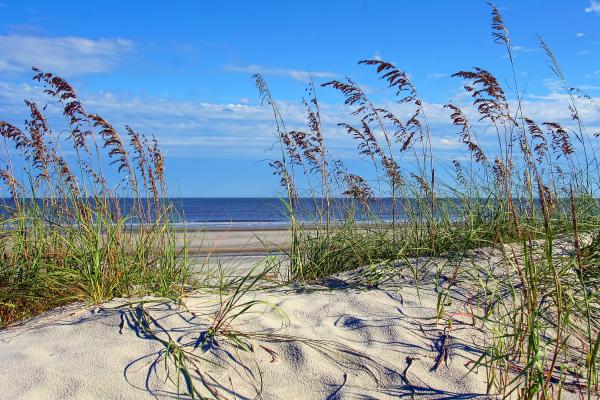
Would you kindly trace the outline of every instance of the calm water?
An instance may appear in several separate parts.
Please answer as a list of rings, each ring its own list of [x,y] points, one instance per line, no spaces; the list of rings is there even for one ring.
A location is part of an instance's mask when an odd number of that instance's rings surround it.
[[[280,199],[274,198],[184,198],[182,199],[173,199],[176,208],[187,225],[196,225],[212,227],[227,226],[251,227],[256,226],[286,226],[289,222],[286,206]],[[361,207],[345,199],[333,199],[331,206],[332,214],[334,219],[342,219],[349,208],[354,208],[355,216],[358,220],[366,220],[368,216],[361,214]],[[305,198],[299,200],[296,211],[301,220],[308,222],[314,222],[315,216],[322,203],[320,199],[315,200]],[[375,207],[378,219],[386,220],[391,219],[391,202],[383,200],[378,201]]]
[[[229,226],[242,227],[265,226],[284,226],[290,223],[285,204],[279,199],[275,198],[184,198],[182,199],[172,199],[183,221],[189,226],[196,225],[210,227]],[[352,217],[358,221],[380,221],[387,222],[392,221],[392,202],[390,198],[371,199],[370,208],[368,214],[359,203],[349,199],[335,198],[330,200],[330,213],[333,221]],[[300,198],[295,210],[297,218],[304,222],[319,222],[316,218],[323,203],[321,199]],[[460,207],[460,200],[451,198],[437,199],[438,209],[444,208],[449,214],[450,219],[457,215],[453,215]],[[417,207],[415,201],[410,199],[397,200],[396,209],[396,221],[402,221],[407,217],[403,210]],[[444,202],[446,207],[441,207]],[[353,212],[352,216],[347,214]]]
[[[194,226],[205,227],[271,227],[286,226],[289,222],[286,206],[280,199],[274,198],[174,198],[169,201],[172,201],[176,209],[173,218],[173,222]],[[335,198],[330,201],[332,220],[339,220],[347,217],[348,210],[354,210],[354,218],[359,221],[373,220],[392,221],[392,204],[390,199],[371,200],[371,214],[366,216],[359,204],[348,199]],[[321,199],[300,198],[296,208],[297,218],[304,222],[317,222],[316,216],[322,203]],[[123,215],[134,205],[131,199],[121,198],[119,207]],[[11,198],[0,199],[0,203],[10,207],[15,206]],[[401,219],[402,217],[399,212],[396,218]],[[0,213],[6,212],[4,208]],[[55,217],[60,220],[60,215]]]
[[[277,227],[286,226],[289,222],[285,204],[278,198],[172,198],[176,211],[173,215],[173,222],[191,227]],[[340,220],[349,217],[348,213],[352,210],[354,218],[358,221],[382,221],[387,222],[392,220],[392,201],[388,198],[377,199],[371,200],[370,214],[366,214],[359,204],[348,199],[336,198],[330,202],[332,220]],[[320,222],[315,218],[322,203],[322,199],[300,198],[296,208],[296,217],[303,222]],[[449,218],[457,218],[461,206],[459,199],[445,198],[437,198],[437,212],[445,208]],[[401,221],[407,219],[403,209],[417,208],[415,201],[410,199],[398,200],[396,207],[396,220]],[[134,205],[132,199],[120,198],[120,208],[123,215]],[[8,206],[14,205],[11,199],[0,199],[0,202]],[[6,211],[2,209],[0,214]],[[55,217],[60,220],[60,216]]]

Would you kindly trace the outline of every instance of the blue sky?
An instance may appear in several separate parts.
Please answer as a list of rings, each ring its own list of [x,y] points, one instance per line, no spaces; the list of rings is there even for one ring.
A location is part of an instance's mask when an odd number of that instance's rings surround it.
[[[441,106],[449,101],[464,102],[461,81],[449,76],[456,71],[478,66],[491,70],[502,81],[512,79],[504,50],[490,39],[490,10],[484,1],[296,1],[161,2],[157,1],[20,1],[0,0],[0,118],[17,124],[25,118],[24,98],[39,98],[40,88],[31,79],[31,65],[65,76],[77,88],[89,111],[99,113],[120,129],[127,123],[144,134],[156,134],[167,155],[168,182],[172,194],[184,196],[268,196],[277,194],[277,183],[265,161],[272,157],[273,127],[267,110],[261,108],[251,75],[259,71],[266,77],[291,127],[303,128],[302,98],[309,71],[318,82],[352,76],[380,103],[393,102],[393,97],[367,68],[356,65],[357,60],[380,57],[408,71],[430,111],[433,126],[434,146],[441,159],[450,160],[459,150],[455,129],[448,122],[448,113]],[[534,116],[545,119],[568,119],[568,109],[537,43],[537,33],[551,45],[571,85],[585,89],[593,97],[600,97],[600,2],[547,0],[543,1],[501,1],[497,3],[510,30],[520,85]],[[348,117],[340,96],[327,88],[317,91],[323,107],[329,147],[360,173],[363,163],[355,154],[354,145],[335,125]],[[600,125],[600,117],[589,111],[586,123],[592,127]]]

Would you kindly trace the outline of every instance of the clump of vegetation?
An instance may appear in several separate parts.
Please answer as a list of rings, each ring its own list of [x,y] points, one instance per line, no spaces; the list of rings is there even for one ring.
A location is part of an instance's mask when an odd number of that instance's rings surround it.
[[[58,118],[32,100],[24,101],[31,114],[22,128],[0,120],[0,135],[2,139],[2,155],[0,159],[0,176],[12,198],[2,204],[0,223],[0,326],[66,303],[76,301],[100,303],[117,296],[155,294],[172,296],[183,291],[188,275],[188,267],[185,254],[175,246],[175,235],[171,225],[173,206],[165,201],[164,157],[155,138],[149,139],[127,126],[125,138],[107,121],[97,114],[88,113],[71,85],[62,78],[34,68],[34,79],[43,84],[46,93],[53,101],[48,107],[59,108],[66,122],[53,129],[50,121]]]
[[[438,286],[441,298],[438,318],[444,318],[443,305],[450,291],[459,290],[472,294],[469,301],[482,307],[471,312],[475,324],[489,334],[476,367],[486,367],[489,392],[520,398],[554,398],[566,390],[589,395],[598,390],[598,352],[600,347],[598,260],[600,216],[596,194],[598,190],[598,164],[591,136],[586,129],[580,110],[582,104],[594,100],[569,84],[547,42],[539,38],[550,68],[564,88],[572,122],[536,121],[528,112],[519,83],[509,32],[498,9],[492,3],[492,37],[506,52],[511,72],[508,89],[488,70],[478,67],[457,72],[452,77],[463,80],[465,93],[471,98],[471,110],[465,112],[462,105],[450,103],[445,106],[467,153],[446,166],[433,153],[426,106],[406,72],[383,60],[362,60],[359,64],[375,68],[377,76],[385,82],[404,111],[402,115],[372,102],[357,82],[349,78],[327,82],[320,86],[338,90],[351,110],[351,121],[338,123],[356,142],[359,155],[371,163],[373,179],[352,173],[327,151],[315,87],[311,81],[307,92],[307,131],[288,130],[262,76],[254,76],[261,95],[270,105],[276,118],[276,137],[281,146],[281,157],[272,163],[285,188],[291,226],[290,280],[308,282],[334,273],[368,265],[385,264],[412,257],[437,255],[456,259],[467,256],[472,248],[495,247],[503,251],[502,271],[491,272],[469,266],[437,271],[436,276],[452,276],[446,287]],[[310,201],[317,215],[310,221],[327,223],[304,225],[298,204]],[[483,145],[480,139],[482,131],[494,132],[496,145]],[[558,253],[556,245],[571,242],[571,253]],[[439,179],[441,168],[451,177],[445,182]],[[591,244],[584,244],[583,235],[592,236]],[[367,218],[356,219],[357,210]],[[476,123],[472,124],[468,115],[475,115]]]

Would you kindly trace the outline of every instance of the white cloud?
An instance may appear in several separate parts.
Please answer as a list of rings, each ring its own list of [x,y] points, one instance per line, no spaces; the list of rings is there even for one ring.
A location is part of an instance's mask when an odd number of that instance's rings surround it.
[[[133,49],[133,42],[123,39],[100,39],[96,40],[80,37],[50,37],[15,35],[0,36],[0,53],[3,57],[0,61],[0,72],[17,73],[30,71],[32,66],[36,66],[44,70],[67,76],[104,72],[109,70],[115,66],[123,54]]]
[[[236,66],[228,65],[224,67],[224,71],[252,74],[259,74],[276,76],[287,77],[303,82],[309,82],[311,74],[313,78],[332,78],[337,76],[337,74],[330,72],[319,71],[313,72],[293,69],[275,68],[269,68],[259,65]]]
[[[585,37],[586,35],[585,33],[579,32],[574,35],[579,38],[581,37]]]
[[[600,90],[600,86],[592,85],[577,85],[577,89],[583,90],[585,91]]]
[[[145,134],[155,134],[169,157],[209,158],[230,156],[260,160],[274,155],[269,150],[274,142],[275,129],[270,110],[259,105],[257,99],[247,99],[230,102],[183,101],[165,97],[126,96],[107,92],[81,92],[82,101],[88,112],[101,114],[121,132],[126,124]],[[350,115],[350,110],[340,98],[336,103],[320,103],[324,134],[331,152],[337,156],[356,157],[356,142],[336,124],[340,122],[357,123],[356,118]],[[43,106],[49,100],[38,84],[14,84],[0,81],[0,100],[1,118],[19,126],[28,113],[22,99],[33,99]],[[522,103],[526,115],[539,122],[550,121],[559,121],[567,126],[573,123],[568,107],[569,97],[559,92],[553,81],[547,81],[549,95],[541,96],[528,96]],[[423,102],[432,134],[432,144],[438,152],[454,157],[463,151],[463,147],[457,140],[457,128],[450,123],[450,111],[440,103]],[[480,140],[493,148],[495,144],[493,131],[489,130],[486,122],[479,122],[480,117],[474,107],[469,105],[472,99],[460,91],[452,100],[454,104],[460,106],[480,135]],[[289,130],[306,129],[305,108],[300,102],[279,101],[279,107]],[[600,125],[600,116],[594,106],[581,100],[579,107],[580,114],[588,127]],[[390,100],[377,105],[394,112],[401,119],[408,119],[414,111],[411,105]],[[59,118],[60,109],[51,101],[47,109],[50,124],[55,132],[60,132],[65,126],[64,118]],[[510,107],[514,110],[518,107],[513,100]],[[594,101],[600,104],[600,98],[595,96]]]
[[[527,53],[530,52],[534,52],[538,50],[534,48],[531,48],[519,45],[516,45],[511,47],[513,51],[518,52],[523,52]]]
[[[529,53],[538,51],[538,49],[534,48],[532,48],[520,45],[512,45],[511,48],[514,57],[518,57],[520,55],[524,53]],[[501,57],[507,59],[509,58],[508,54],[502,54]]]
[[[592,0],[589,7],[585,8],[585,12],[587,13],[594,12],[600,14],[600,2],[595,2],[597,1]]]
[[[444,78],[450,76],[446,73],[429,73],[428,75],[427,73],[427,78],[430,79],[439,79]]]
[[[240,103],[220,103],[174,100],[167,97],[150,97],[126,96],[107,92],[101,93],[86,93],[82,91],[80,97],[87,112],[101,114],[121,132],[126,124],[145,134],[155,134],[169,155],[192,157],[220,156],[224,154],[241,154],[247,157],[264,158],[264,152],[274,140],[274,124],[272,120],[272,114],[267,107]],[[49,123],[55,133],[67,128],[65,119],[60,116],[61,108],[44,93],[39,84],[17,84],[0,81],[0,108],[2,112],[1,119],[20,126],[22,121],[27,117],[27,108],[23,102],[24,99],[32,99],[42,106],[48,104],[46,111]],[[304,118],[305,112],[303,104],[280,102],[280,107],[291,129],[305,129],[306,125]],[[322,112],[327,115],[327,108],[325,105]]]

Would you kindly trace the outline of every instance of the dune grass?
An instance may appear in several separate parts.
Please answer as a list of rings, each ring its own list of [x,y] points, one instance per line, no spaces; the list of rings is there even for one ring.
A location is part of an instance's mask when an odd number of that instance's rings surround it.
[[[34,69],[35,79],[43,84],[53,107],[60,107],[65,123],[53,120],[58,127],[54,129],[44,114],[45,108],[32,101],[26,101],[30,114],[23,129],[4,121],[0,122],[0,135],[3,141],[0,175],[12,197],[2,205],[0,227],[0,327],[56,306],[75,301],[100,303],[117,296],[153,294],[173,296],[181,292],[186,282],[189,266],[183,251],[175,248],[175,234],[171,226],[173,207],[164,201],[164,158],[155,140],[150,140],[127,127],[128,144],[106,120],[85,110],[73,88],[62,78]]]
[[[491,35],[505,53],[512,73],[505,86],[488,70],[477,67],[455,73],[453,77],[462,80],[471,108],[451,103],[445,106],[466,152],[450,163],[434,155],[426,105],[406,72],[381,59],[363,60],[358,63],[372,68],[393,94],[399,106],[385,107],[374,103],[356,81],[348,77],[320,85],[340,92],[350,111],[349,120],[337,124],[356,141],[359,156],[374,167],[369,177],[353,174],[327,148],[314,82],[309,82],[306,99],[307,129],[289,131],[263,77],[255,76],[261,99],[271,107],[276,120],[276,138],[281,146],[281,156],[271,164],[281,179],[290,216],[292,248],[289,253],[289,280],[305,282],[366,265],[387,264],[410,257],[439,256],[449,259],[468,258],[471,250],[488,246],[502,250],[501,263],[495,272],[469,266],[441,268],[434,276],[446,278],[439,286],[438,319],[450,327],[453,319],[443,311],[445,302],[455,290],[471,293],[473,325],[487,333],[483,354],[472,369],[485,368],[489,392],[508,398],[555,398],[569,390],[588,398],[598,393],[598,354],[600,346],[598,263],[600,217],[597,198],[599,169],[595,152],[597,136],[589,133],[579,109],[594,100],[578,89],[570,87],[549,45],[540,36],[539,40],[549,68],[563,87],[571,122],[535,121],[523,100],[509,32],[498,9],[492,4]],[[316,222],[326,222],[317,230],[303,230],[297,206],[301,197],[313,198]],[[374,207],[378,198],[388,198],[392,221],[378,221]],[[351,216],[334,221],[333,203],[342,196],[351,200],[342,215]],[[364,215],[373,215],[369,224],[360,224],[352,217],[358,207]],[[482,132],[496,136],[495,145],[480,141]],[[557,251],[558,245],[567,243],[569,251]],[[414,283],[422,279],[415,269]]]

